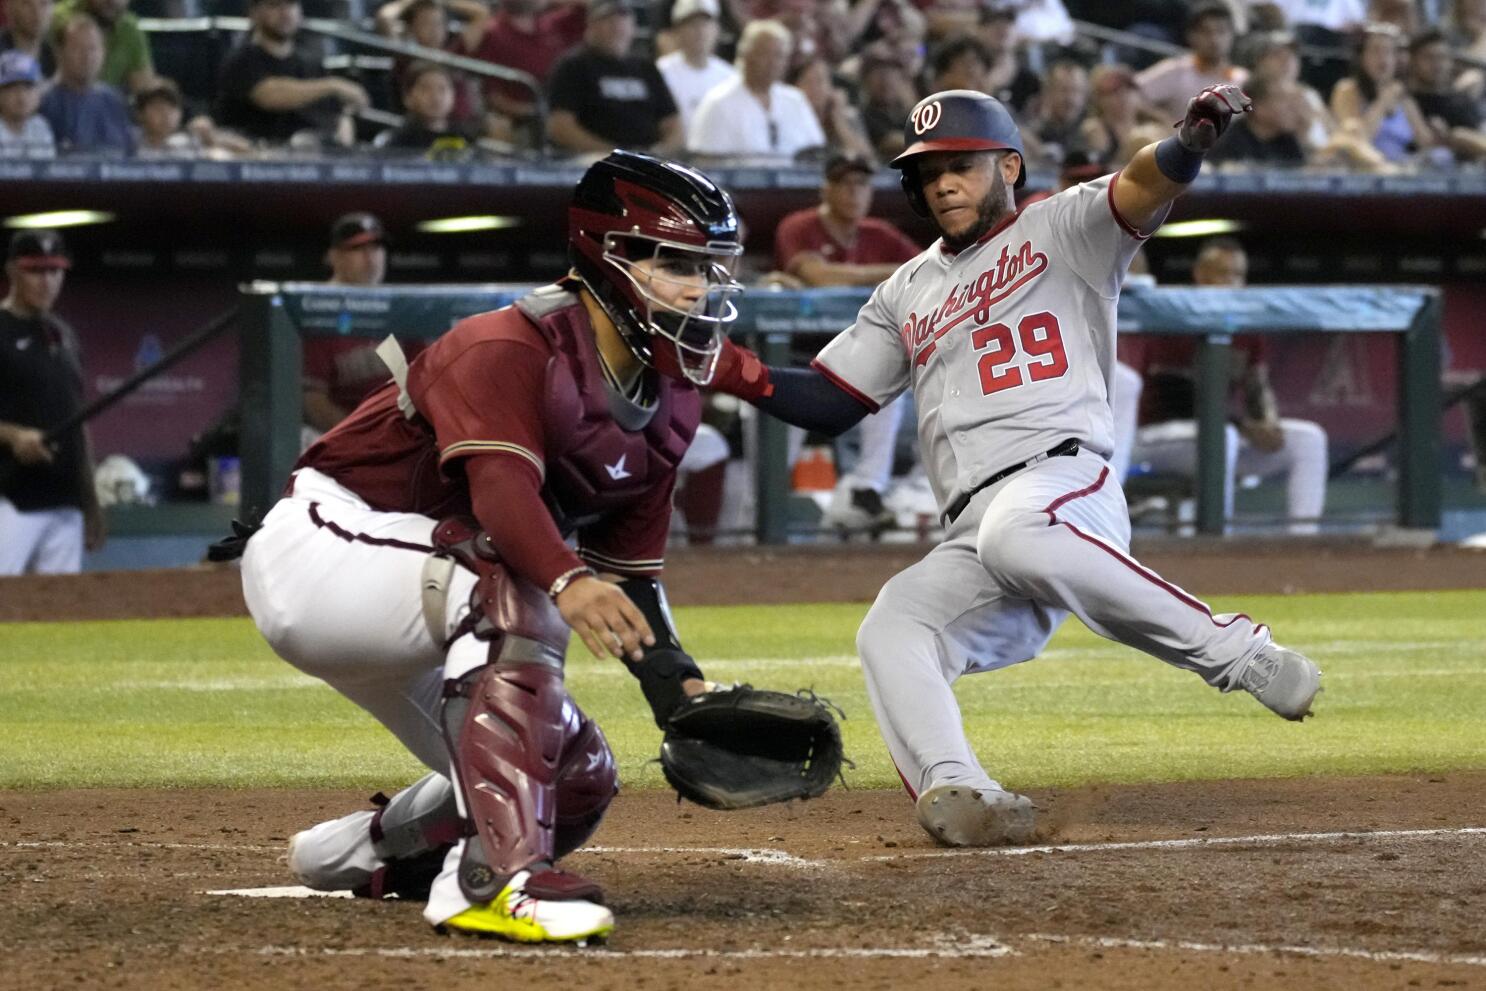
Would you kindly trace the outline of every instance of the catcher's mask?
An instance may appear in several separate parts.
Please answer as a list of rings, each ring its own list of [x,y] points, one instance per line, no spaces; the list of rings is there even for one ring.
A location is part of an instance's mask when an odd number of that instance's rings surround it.
[[[614,323],[626,345],[639,360],[664,374],[704,386],[712,380],[726,328],[738,315],[731,298],[744,288],[733,278],[732,269],[741,252],[738,217],[731,198],[703,174],[685,166],[636,153],[616,151],[590,167],[578,185],[569,212],[569,257],[581,281]]]

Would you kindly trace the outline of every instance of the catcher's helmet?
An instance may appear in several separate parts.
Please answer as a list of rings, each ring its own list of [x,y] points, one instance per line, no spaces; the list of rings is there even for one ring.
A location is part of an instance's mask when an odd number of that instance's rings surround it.
[[[911,112],[904,128],[905,150],[890,162],[890,167],[902,170],[901,183],[912,208],[921,216],[931,216],[918,179],[914,159],[927,152],[952,151],[1012,150],[1025,159],[1018,127],[1007,109],[995,98],[974,90],[947,90],[932,94],[919,102]],[[1017,176],[1014,188],[1022,188],[1027,174],[1023,165]]]
[[[732,278],[731,266],[741,253],[738,217],[730,196],[701,173],[686,166],[635,153],[615,151],[589,168],[577,186],[569,213],[569,257],[579,277],[617,327],[627,346],[640,360],[666,374],[705,386],[712,378],[726,325],[737,316],[730,298],[743,288]],[[705,292],[685,310],[653,293],[657,281],[694,287],[698,274],[705,278]],[[636,267],[649,259],[655,265]],[[666,348],[656,337],[672,343]]]

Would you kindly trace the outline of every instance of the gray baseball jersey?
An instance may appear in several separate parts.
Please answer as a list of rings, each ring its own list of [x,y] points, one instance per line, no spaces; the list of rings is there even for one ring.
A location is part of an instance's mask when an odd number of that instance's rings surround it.
[[[1144,236],[1119,217],[1113,203],[1114,175],[1080,185],[1026,207],[967,249],[953,254],[938,241],[879,286],[851,326],[820,351],[815,367],[876,409],[911,387],[914,391],[923,461],[941,509],[1006,466],[1024,461],[1071,438],[1107,457],[1114,447],[1109,399],[1115,356],[1116,305],[1124,274]]]

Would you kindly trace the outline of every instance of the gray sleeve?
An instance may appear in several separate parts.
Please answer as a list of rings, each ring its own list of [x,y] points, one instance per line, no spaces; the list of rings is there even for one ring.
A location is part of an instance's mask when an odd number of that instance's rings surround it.
[[[829,342],[814,359],[812,366],[875,412],[902,393],[910,385],[909,362],[899,331],[898,307],[892,302],[898,295],[897,288],[905,273],[901,267],[891,278],[880,284],[860,310],[855,322]]]
[[[1116,173],[1071,188],[1045,201],[1046,218],[1068,264],[1088,285],[1106,299],[1118,293],[1130,263],[1144,241],[1164,223],[1169,207],[1145,230],[1138,230],[1117,213],[1112,193],[1120,176]]]

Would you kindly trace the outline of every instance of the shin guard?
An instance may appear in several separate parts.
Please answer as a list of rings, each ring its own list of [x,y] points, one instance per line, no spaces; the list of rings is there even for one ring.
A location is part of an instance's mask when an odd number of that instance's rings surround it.
[[[612,753],[600,728],[569,700],[565,707],[568,738],[556,785],[556,824],[554,836],[554,859],[558,859],[579,848],[592,836],[618,789],[617,770]]]

